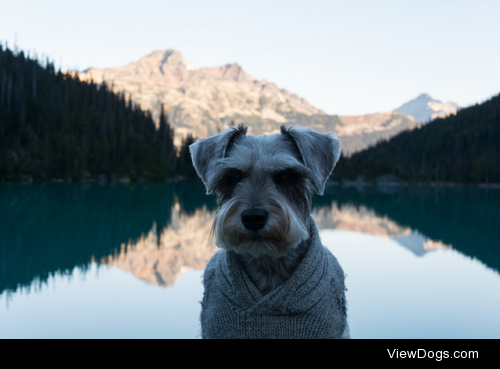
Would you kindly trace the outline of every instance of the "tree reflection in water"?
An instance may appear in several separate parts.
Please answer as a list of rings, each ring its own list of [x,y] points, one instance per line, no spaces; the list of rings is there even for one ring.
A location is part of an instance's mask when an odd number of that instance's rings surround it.
[[[213,240],[209,235],[216,207],[214,197],[206,195],[203,185],[195,180],[174,183],[114,184],[109,185],[56,183],[38,184],[0,183],[0,292],[34,288],[54,274],[68,275],[77,267],[85,272],[92,261],[119,267],[152,284],[168,287],[187,269],[202,269],[215,250]],[[453,248],[461,253],[480,260],[491,269],[500,270],[500,247],[498,241],[500,225],[500,190],[470,188],[399,188],[388,191],[374,188],[352,189],[333,187],[323,197],[314,197],[313,213],[320,229],[332,228],[348,230],[392,238],[419,257],[436,248]]]

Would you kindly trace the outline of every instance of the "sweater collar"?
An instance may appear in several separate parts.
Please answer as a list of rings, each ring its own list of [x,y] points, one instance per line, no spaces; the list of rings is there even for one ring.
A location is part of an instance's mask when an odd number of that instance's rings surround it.
[[[249,313],[261,313],[281,315],[283,314],[300,313],[309,309],[311,304],[316,302],[310,299],[310,303],[296,303],[304,300],[315,288],[327,271],[326,258],[322,257],[322,250],[323,248],[315,222],[311,217],[309,230],[310,238],[302,242],[310,243],[306,254],[290,279],[274,290],[264,296],[261,293],[253,283],[237,259],[236,253],[233,250],[226,253],[224,272],[230,284],[235,295],[235,300],[241,308]],[[300,308],[296,306],[300,304]]]

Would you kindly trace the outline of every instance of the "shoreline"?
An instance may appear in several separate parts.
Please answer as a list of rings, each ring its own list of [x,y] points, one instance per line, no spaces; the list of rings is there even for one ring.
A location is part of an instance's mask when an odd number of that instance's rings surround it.
[[[342,181],[344,182],[334,181],[327,181],[325,187],[359,188],[369,187],[370,188],[388,188],[411,187],[444,187],[451,188],[464,187],[477,188],[500,189],[500,183],[480,183],[474,184],[450,182],[420,182],[416,183],[406,182],[398,182],[378,183],[356,180]],[[110,180],[106,179],[96,179],[74,180],[69,179],[33,180],[12,180],[0,179],[0,183],[18,183],[22,184],[45,183],[67,183],[96,184],[120,184],[124,185],[128,184],[147,183],[175,183],[185,181],[201,181],[200,179],[192,177],[187,177],[179,176],[179,177],[162,180],[131,180],[127,178],[123,178]]]
[[[57,178],[45,180],[23,179],[10,180],[4,179],[0,179],[0,183],[20,183],[24,184],[41,183],[77,183],[88,184],[92,183],[99,184],[108,184],[106,183],[115,184],[144,183],[173,183],[188,180],[198,180],[197,178],[189,177],[178,176],[178,177],[161,180],[148,180],[144,179],[136,180],[132,180],[128,178],[110,179],[105,178],[87,179],[79,180],[67,179],[63,179]]]
[[[350,188],[361,188],[365,187],[388,188],[411,187],[445,187],[449,188],[466,187],[482,188],[495,189],[500,189],[500,183],[479,183],[475,184],[467,183],[445,182],[419,182],[415,183],[409,182],[398,182],[380,183],[376,183],[364,181],[352,181],[350,180],[341,182],[337,181],[327,181],[326,186],[336,186]]]

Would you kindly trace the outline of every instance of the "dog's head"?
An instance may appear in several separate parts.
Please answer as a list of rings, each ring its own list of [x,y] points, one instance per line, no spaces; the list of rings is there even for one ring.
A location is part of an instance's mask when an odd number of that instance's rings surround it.
[[[328,134],[321,134],[309,128],[281,126],[281,134],[257,136],[247,135],[247,127],[241,125],[225,132],[209,138],[197,140],[190,148],[194,166],[198,174],[206,186],[207,194],[217,193],[218,199],[218,208],[214,226],[217,245],[222,248],[256,256],[267,255],[275,257],[283,256],[310,236],[308,230],[311,207],[311,199],[313,190],[322,195],[327,180],[340,156],[340,140]]]

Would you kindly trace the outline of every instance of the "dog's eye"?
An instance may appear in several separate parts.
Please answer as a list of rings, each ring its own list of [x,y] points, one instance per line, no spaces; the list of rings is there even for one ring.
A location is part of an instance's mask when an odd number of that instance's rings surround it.
[[[227,186],[234,186],[240,182],[244,177],[244,176],[243,172],[237,169],[230,169],[225,172],[221,182],[225,184]]]
[[[278,184],[285,184],[288,182],[297,180],[299,175],[296,171],[290,168],[286,168],[288,169],[281,170],[273,174],[273,180]]]

